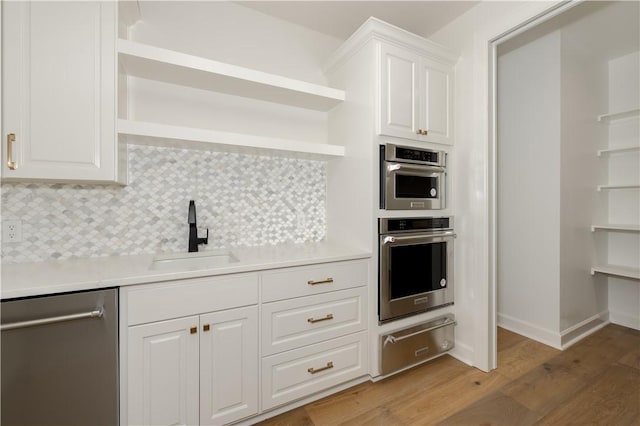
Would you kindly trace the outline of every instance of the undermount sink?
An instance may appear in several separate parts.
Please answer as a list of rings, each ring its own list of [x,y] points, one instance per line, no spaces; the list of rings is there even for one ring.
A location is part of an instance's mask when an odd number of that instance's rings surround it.
[[[232,252],[225,250],[219,251],[209,251],[194,253],[178,253],[158,255],[154,259],[151,265],[150,269],[154,270],[177,269],[186,269],[190,270],[199,269],[206,269],[226,266],[239,261]]]

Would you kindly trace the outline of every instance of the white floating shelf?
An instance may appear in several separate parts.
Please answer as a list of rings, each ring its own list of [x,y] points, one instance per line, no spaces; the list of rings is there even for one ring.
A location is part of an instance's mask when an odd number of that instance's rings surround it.
[[[328,87],[221,62],[127,40],[119,39],[118,44],[119,61],[127,75],[133,76],[201,89],[229,94],[315,110],[327,111],[346,99],[344,91]]]
[[[596,265],[591,267],[591,274],[593,275],[597,273],[634,279],[640,280],[640,268],[636,268],[628,267],[613,265]]]
[[[636,108],[627,110],[614,113],[610,113],[599,115],[597,119],[602,122],[606,123],[618,120],[623,119],[640,116],[640,108]]]
[[[592,232],[599,231],[599,230],[606,231],[611,231],[634,232],[640,232],[640,225],[618,224],[600,224],[598,225],[592,225]]]
[[[325,144],[234,133],[203,129],[118,119],[118,133],[126,138],[126,142],[134,144],[169,146],[183,148],[197,148],[246,153],[251,154],[274,154],[297,157],[320,159],[327,159],[344,156],[345,150],[343,146]]]
[[[627,146],[629,147],[612,148],[600,150],[598,150],[597,154],[599,157],[605,155],[615,154],[622,153],[628,153],[638,151],[640,152],[640,146]]]
[[[598,191],[610,190],[625,189],[640,189],[640,185],[636,184],[632,185],[598,185],[597,188]]]

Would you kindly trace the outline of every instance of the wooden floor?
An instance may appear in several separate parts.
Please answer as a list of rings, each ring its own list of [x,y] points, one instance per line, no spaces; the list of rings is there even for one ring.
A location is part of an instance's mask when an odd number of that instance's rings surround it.
[[[485,373],[461,363],[448,355],[376,383],[368,382],[262,422],[261,425],[466,425],[504,425],[508,426],[531,425],[640,425],[640,332],[615,325],[609,325],[563,352],[502,329],[498,333],[498,368],[490,373]]]

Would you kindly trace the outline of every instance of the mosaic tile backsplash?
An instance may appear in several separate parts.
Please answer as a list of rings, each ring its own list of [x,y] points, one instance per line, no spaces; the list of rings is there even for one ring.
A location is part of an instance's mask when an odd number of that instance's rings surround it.
[[[189,200],[195,199],[200,237],[209,227],[209,248],[257,246],[291,242],[310,242],[323,240],[326,229],[325,201],[326,197],[326,171],[324,162],[319,161],[158,147],[129,145],[129,185],[124,187],[82,184],[45,184],[37,183],[1,184],[2,220],[18,219],[22,220],[22,243],[2,243],[2,262],[24,262],[77,257],[92,257],[164,252],[186,252],[188,237],[187,213]]]

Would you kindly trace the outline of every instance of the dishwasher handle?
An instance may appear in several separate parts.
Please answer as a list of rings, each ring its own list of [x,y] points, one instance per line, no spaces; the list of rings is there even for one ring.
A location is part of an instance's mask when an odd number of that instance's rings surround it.
[[[44,325],[90,318],[101,318],[104,314],[104,310],[102,307],[97,310],[74,314],[52,317],[33,320],[10,323],[0,325],[0,331],[6,331]]]

